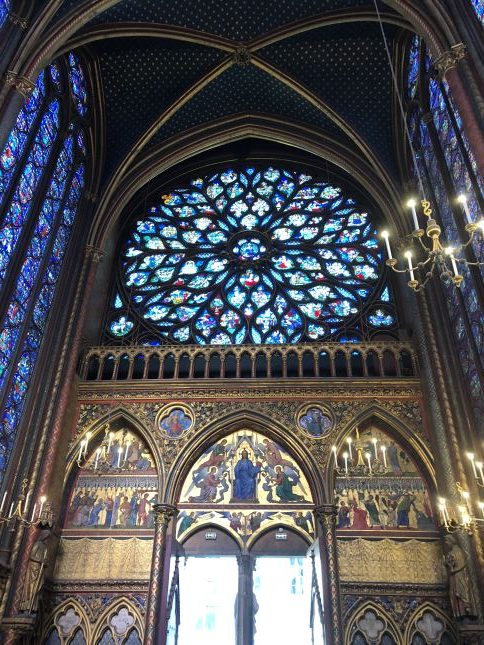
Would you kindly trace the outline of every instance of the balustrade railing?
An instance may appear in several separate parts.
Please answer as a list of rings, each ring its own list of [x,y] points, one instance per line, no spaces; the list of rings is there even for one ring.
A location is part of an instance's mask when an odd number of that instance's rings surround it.
[[[265,378],[388,378],[413,377],[418,375],[418,367],[415,349],[409,341],[380,341],[354,344],[324,343],[290,345],[210,346],[138,346],[122,347],[106,346],[89,348],[83,357],[80,368],[80,379],[87,381],[107,381],[153,379]]]

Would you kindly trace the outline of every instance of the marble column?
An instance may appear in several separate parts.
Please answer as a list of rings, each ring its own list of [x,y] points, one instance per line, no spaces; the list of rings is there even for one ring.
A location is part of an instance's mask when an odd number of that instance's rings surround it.
[[[314,512],[318,521],[321,556],[325,586],[323,596],[325,600],[325,629],[328,641],[335,645],[343,645],[344,639],[341,612],[341,607],[339,583],[339,572],[337,559],[336,526],[337,509],[334,505],[326,504],[315,507]]]
[[[166,625],[159,623],[159,617],[161,602],[161,592],[163,585],[164,565],[166,546],[166,534],[170,523],[177,513],[176,507],[169,504],[155,504],[153,509],[155,529],[153,548],[150,583],[147,604],[145,624],[145,632],[144,645],[157,645],[165,640],[165,633]]]

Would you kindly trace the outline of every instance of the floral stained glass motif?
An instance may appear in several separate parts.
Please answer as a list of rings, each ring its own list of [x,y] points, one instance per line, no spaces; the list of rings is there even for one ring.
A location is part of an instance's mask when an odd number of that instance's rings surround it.
[[[53,144],[57,136],[59,124],[59,102],[54,100],[45,113],[41,121],[39,129],[21,174],[19,182],[12,201],[2,223],[0,231],[0,288],[3,283],[10,258],[16,246],[29,212],[31,200],[34,195],[46,164],[50,156]]]
[[[42,71],[39,75],[36,85],[30,96],[19,113],[14,127],[10,133],[9,137],[0,158],[0,206],[3,202],[12,178],[21,159],[27,143],[30,131],[42,104],[45,93],[44,72]]]
[[[340,189],[300,173],[270,167],[260,170],[250,167],[240,171],[228,169],[206,178],[197,178],[188,186],[163,195],[160,204],[151,208],[146,217],[137,221],[122,251],[123,286],[137,313],[163,336],[178,342],[192,341],[202,344],[284,343],[328,337],[354,318],[374,291],[382,272],[381,256],[374,226],[354,200],[345,196]],[[121,330],[119,313],[110,332],[127,334],[124,320]]]
[[[35,227],[26,256],[17,279],[14,293],[6,314],[6,318],[0,337],[0,387],[2,386],[5,371],[10,361],[10,357],[16,346],[19,334],[22,328],[41,265],[51,234],[52,229],[59,212],[73,158],[73,139],[71,135],[65,141],[57,161],[45,199],[39,214],[39,218]]]
[[[82,117],[87,113],[87,92],[84,74],[77,58],[73,53],[69,53],[69,74],[71,86],[71,90],[77,110]]]

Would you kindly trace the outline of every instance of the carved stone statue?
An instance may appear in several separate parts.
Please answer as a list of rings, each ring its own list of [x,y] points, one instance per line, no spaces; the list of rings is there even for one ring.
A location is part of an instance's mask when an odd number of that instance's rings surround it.
[[[38,611],[38,602],[40,593],[44,580],[44,572],[48,550],[46,542],[50,534],[50,530],[42,530],[30,553],[28,565],[22,592],[22,596],[19,608],[21,612],[26,612],[31,613]]]
[[[447,535],[444,540],[446,552],[444,557],[444,561],[449,574],[449,590],[451,603],[454,615],[458,619],[469,617],[476,617],[477,613],[476,609],[477,605],[472,585],[469,576],[466,557],[462,549],[457,543],[454,535]]]

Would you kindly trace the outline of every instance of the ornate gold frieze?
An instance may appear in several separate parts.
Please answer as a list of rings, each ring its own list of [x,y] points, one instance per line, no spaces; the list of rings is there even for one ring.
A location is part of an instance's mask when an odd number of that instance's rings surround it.
[[[76,539],[61,539],[59,546],[53,578],[54,582],[58,581],[119,580],[139,580],[149,579],[150,575],[153,544],[153,540],[137,538],[122,539],[116,538],[96,539],[86,538]]]
[[[441,547],[439,541],[422,541],[414,539],[403,541],[387,539],[379,540],[371,540],[360,538],[346,540],[339,538],[338,543],[338,556],[340,575],[340,579],[345,582],[415,584],[445,584],[446,576],[443,564]]]
[[[11,70],[8,70],[5,75],[4,79],[5,85],[12,87],[17,90],[20,94],[28,99],[36,84],[26,77],[19,75]]]

